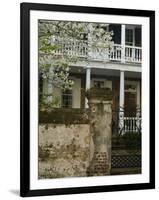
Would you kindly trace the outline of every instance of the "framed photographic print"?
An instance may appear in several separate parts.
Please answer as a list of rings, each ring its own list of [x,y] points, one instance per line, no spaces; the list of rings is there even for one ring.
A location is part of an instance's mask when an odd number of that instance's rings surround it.
[[[146,10],[136,10],[98,7],[87,7],[77,6],[22,3],[21,8],[21,175],[20,194],[24,197],[28,196],[99,192],[129,190],[150,189],[155,188],[155,58],[155,12]]]

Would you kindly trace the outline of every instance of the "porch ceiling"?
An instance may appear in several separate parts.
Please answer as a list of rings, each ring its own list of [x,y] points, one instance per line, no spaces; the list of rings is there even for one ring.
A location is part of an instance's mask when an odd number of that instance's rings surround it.
[[[91,70],[91,74],[94,75],[109,76],[119,77],[120,75],[120,71],[118,70],[106,69],[102,69],[92,68]],[[130,78],[136,78],[141,79],[141,73],[139,72],[135,72],[125,71],[125,77]],[[85,69],[82,67],[71,67],[71,72],[73,73],[80,74],[84,74],[86,73],[86,69]]]

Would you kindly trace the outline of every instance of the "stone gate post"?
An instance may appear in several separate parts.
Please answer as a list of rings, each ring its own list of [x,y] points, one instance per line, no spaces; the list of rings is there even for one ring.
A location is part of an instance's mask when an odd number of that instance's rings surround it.
[[[90,146],[90,158],[90,166],[88,170],[88,174],[91,176],[95,176],[100,175],[102,176],[111,174],[110,173],[111,165],[111,139],[112,129],[111,125],[112,121],[112,93],[110,90],[103,88],[91,88],[87,93],[88,102],[89,108],[88,116],[89,116],[90,125],[90,129],[92,140],[92,142]]]

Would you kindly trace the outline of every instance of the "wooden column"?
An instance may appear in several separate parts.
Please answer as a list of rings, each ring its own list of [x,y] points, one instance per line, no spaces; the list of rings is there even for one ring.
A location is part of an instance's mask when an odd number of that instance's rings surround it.
[[[120,86],[119,101],[119,129],[120,127],[119,133],[123,127],[124,123],[124,99],[125,93],[124,84],[125,86],[124,81],[124,71],[120,71]]]
[[[121,62],[124,63],[125,63],[125,25],[121,25],[121,43],[122,47],[121,56]]]
[[[91,83],[91,69],[92,68],[88,67],[86,69],[86,91],[90,89]],[[88,101],[86,97],[85,102],[85,108],[88,108]]]

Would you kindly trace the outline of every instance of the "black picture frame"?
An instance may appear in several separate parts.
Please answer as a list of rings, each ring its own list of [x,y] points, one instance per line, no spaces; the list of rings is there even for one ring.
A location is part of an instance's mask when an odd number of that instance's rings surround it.
[[[93,7],[89,7],[66,5],[59,5],[28,3],[21,3],[20,8],[21,15],[20,18],[20,22],[21,28],[20,32],[21,36],[21,52],[20,56],[21,78],[20,86],[21,98],[20,129],[21,134],[20,147],[20,196],[25,197],[32,196],[55,195],[65,194],[88,193],[102,192],[115,191],[134,190],[147,189],[151,189],[155,188],[155,12],[148,10],[141,10],[121,9],[115,8]],[[117,185],[88,186],[86,187],[59,188],[45,189],[39,189],[31,190],[30,187],[30,122],[30,59],[30,10],[43,11],[50,11],[69,12],[86,13],[115,15],[120,16],[120,15],[127,16],[149,17],[150,23],[150,39],[149,37],[150,45],[150,72],[149,76],[150,80],[150,114],[149,118],[150,126],[149,134],[150,138],[149,145],[150,143],[150,179],[148,183],[125,184]]]

